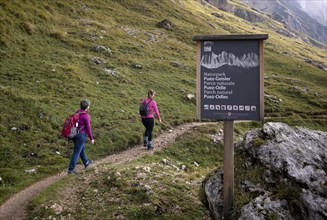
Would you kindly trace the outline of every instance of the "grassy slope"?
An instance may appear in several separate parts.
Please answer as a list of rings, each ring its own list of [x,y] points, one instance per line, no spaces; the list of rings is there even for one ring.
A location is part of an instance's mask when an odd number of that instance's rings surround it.
[[[58,182],[34,199],[30,206],[29,219],[45,219],[52,215],[60,218],[66,218],[70,215],[77,219],[147,219],[211,219],[208,211],[198,198],[202,177],[216,167],[222,167],[222,144],[213,144],[207,133],[216,134],[220,126],[206,126],[178,138],[176,143],[153,155],[129,162],[123,165],[105,164],[94,169],[92,168],[83,174],[72,178],[68,177]],[[54,208],[44,208],[56,206],[63,207],[63,212],[56,214]],[[179,169],[182,165],[186,165],[186,172]],[[168,161],[167,165],[163,163],[163,159]],[[197,167],[194,162],[201,164]],[[71,186],[75,186],[72,191]]]
[[[266,115],[269,120],[287,122],[292,125],[301,125],[317,129],[326,130],[326,72],[304,62],[304,58],[310,58],[322,62],[326,59],[325,51],[314,48],[296,39],[291,39],[278,35],[266,28],[281,25],[269,20],[259,24],[251,24],[241,19],[190,0],[182,1],[137,1],[128,0],[116,1],[103,1],[97,0],[84,2],[76,1],[13,1],[6,0],[0,3],[0,53],[0,100],[2,104],[0,131],[0,175],[2,179],[0,187],[0,203],[19,189],[37,180],[60,171],[67,166],[68,160],[64,155],[66,143],[59,135],[60,128],[65,117],[78,108],[79,101],[84,97],[92,101],[91,113],[93,130],[98,145],[89,152],[90,157],[97,158],[124,149],[130,145],[140,142],[143,129],[137,113],[139,99],[144,96],[149,87],[157,91],[156,97],[164,123],[155,127],[155,133],[181,123],[195,120],[195,102],[188,102],[185,97],[187,93],[195,93],[195,44],[191,37],[196,34],[267,33],[271,36],[265,43],[265,92],[283,101],[276,103],[266,99]],[[167,17],[174,25],[174,31],[169,31],[157,28],[156,23]],[[93,50],[99,44],[111,49],[111,53],[104,50],[97,52]],[[118,71],[118,77],[104,72],[105,67]],[[26,175],[23,170],[37,168],[37,174]],[[91,60],[96,56],[107,63],[97,65]],[[211,15],[212,11],[223,14],[225,18],[217,18]],[[293,86],[309,89],[307,93],[301,92]],[[140,64],[142,69],[135,68],[134,64]],[[183,65],[175,66],[172,62],[177,62]],[[11,131],[14,126],[19,131]]]

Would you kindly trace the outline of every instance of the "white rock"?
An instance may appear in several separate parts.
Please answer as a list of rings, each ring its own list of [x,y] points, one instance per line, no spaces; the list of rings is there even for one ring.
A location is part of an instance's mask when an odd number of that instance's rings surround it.
[[[191,100],[195,98],[195,95],[191,94],[187,94],[188,101],[189,100]]]
[[[182,165],[180,169],[184,171],[186,170],[186,166],[184,165]]]
[[[52,209],[53,209],[56,215],[59,215],[63,210],[62,206],[61,206],[57,204],[54,204],[49,207]]]
[[[25,173],[31,174],[36,172],[36,169],[32,169],[28,170],[25,170]]]
[[[143,167],[143,170],[147,172],[151,172],[151,168],[149,167]]]

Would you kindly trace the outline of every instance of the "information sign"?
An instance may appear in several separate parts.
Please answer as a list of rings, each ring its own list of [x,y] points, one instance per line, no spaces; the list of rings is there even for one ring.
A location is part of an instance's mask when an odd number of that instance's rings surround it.
[[[267,35],[219,35],[217,36],[196,36],[192,39],[198,40],[197,55],[197,98],[198,116],[201,118],[223,120],[263,120],[263,67],[262,40],[267,39]]]

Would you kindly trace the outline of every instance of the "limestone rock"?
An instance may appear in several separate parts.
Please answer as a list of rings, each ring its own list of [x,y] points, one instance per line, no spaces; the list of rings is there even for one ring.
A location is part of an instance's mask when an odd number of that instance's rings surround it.
[[[264,220],[274,216],[278,219],[293,219],[320,220],[327,219],[327,177],[326,173],[327,161],[327,132],[310,130],[302,127],[291,127],[283,123],[265,123],[262,129],[257,129],[247,132],[242,142],[237,143],[236,149],[245,156],[244,166],[249,170],[253,164],[262,166],[266,169],[263,177],[263,181],[259,183],[253,183],[247,180],[243,180],[240,187],[245,191],[253,193],[257,195],[251,202],[242,207],[239,219],[253,219]],[[222,197],[223,177],[222,170],[218,170],[210,174],[203,182],[204,203],[208,205],[211,213],[215,219],[221,219],[223,203]],[[288,198],[279,198],[270,191],[272,186],[286,185],[296,185],[300,189],[291,201],[287,201]],[[298,198],[296,208],[292,210],[292,205],[294,198]],[[295,213],[294,210],[300,210]]]

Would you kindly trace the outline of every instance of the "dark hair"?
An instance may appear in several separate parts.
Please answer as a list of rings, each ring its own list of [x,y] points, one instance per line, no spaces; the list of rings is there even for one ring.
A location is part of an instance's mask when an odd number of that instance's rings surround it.
[[[80,106],[82,110],[86,110],[90,104],[90,101],[88,100],[82,100],[80,104]]]

